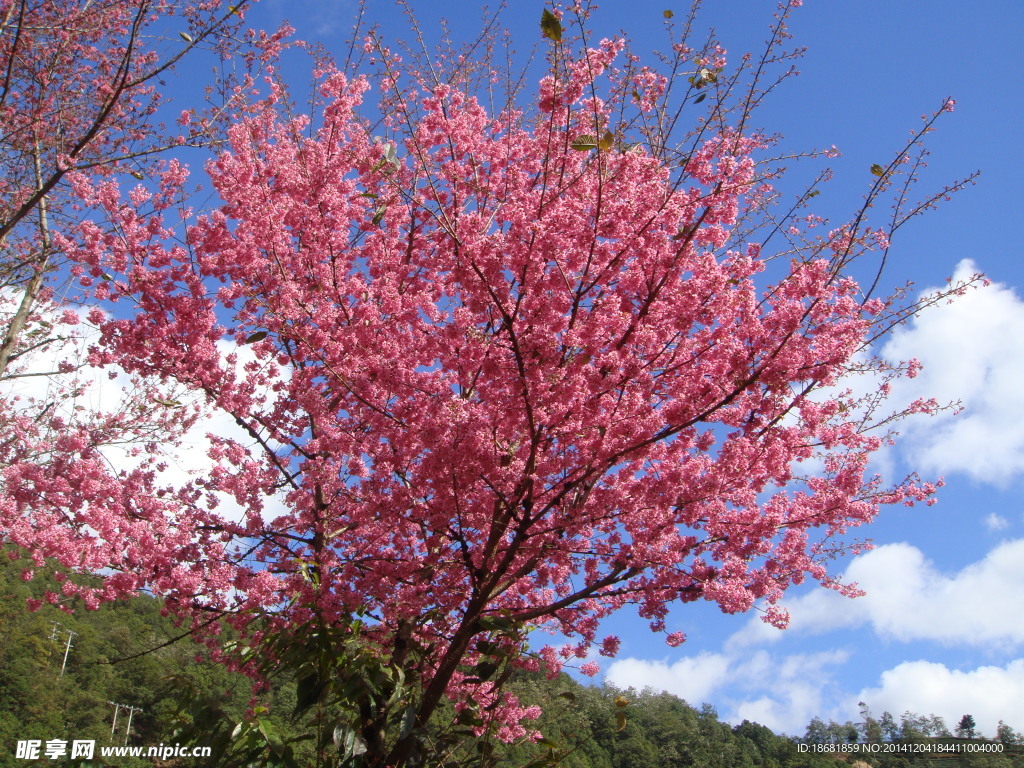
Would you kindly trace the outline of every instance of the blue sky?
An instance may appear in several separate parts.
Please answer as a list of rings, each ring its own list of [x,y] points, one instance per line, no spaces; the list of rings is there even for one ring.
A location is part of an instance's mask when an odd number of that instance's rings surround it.
[[[793,617],[791,629],[778,633],[752,616],[725,616],[709,605],[685,605],[672,612],[668,628],[688,634],[685,645],[670,649],[637,618],[623,613],[605,626],[624,640],[618,660],[603,660],[606,678],[621,686],[665,688],[695,704],[710,702],[729,720],[749,719],[798,735],[812,716],[856,720],[859,700],[875,711],[936,713],[952,727],[964,712],[973,714],[982,732],[993,735],[998,719],[1024,730],[1024,511],[1019,500],[1024,476],[1024,352],[1024,267],[1017,238],[1024,162],[1021,146],[1024,5],[1015,0],[984,0],[973,5],[943,0],[808,0],[790,24],[795,44],[808,47],[799,78],[789,81],[761,114],[761,124],[784,134],[785,148],[838,145],[835,180],[819,201],[834,214],[855,208],[867,187],[870,164],[887,161],[925,114],[952,95],[959,104],[928,142],[933,153],[922,192],[981,169],[979,183],[899,233],[887,279],[892,286],[911,278],[920,290],[941,286],[952,274],[983,270],[993,283],[951,305],[937,307],[891,338],[883,352],[896,358],[917,357],[926,365],[924,373],[896,394],[963,401],[962,415],[907,423],[901,442],[876,463],[882,473],[914,468],[947,481],[936,507],[886,509],[866,534],[877,549],[835,565],[869,592],[853,602],[819,589],[796,589],[787,601]],[[271,27],[287,15],[301,38],[339,46],[349,26],[354,4],[337,0],[300,3],[266,0],[249,17],[253,24]],[[768,0],[711,0],[704,15],[732,54],[759,48],[775,4]],[[625,31],[642,51],[658,45],[662,9],[685,10],[682,3],[608,0],[594,21],[598,37]],[[450,14],[455,34],[471,35],[481,18],[474,5],[412,1],[428,36],[442,13]],[[503,18],[523,52],[536,43],[541,4],[514,2]],[[406,35],[400,13],[389,3],[372,0],[369,11],[387,39]]]
[[[621,686],[664,688],[696,705],[709,701],[729,720],[751,719],[787,733],[801,734],[810,718],[856,719],[860,700],[874,710],[942,715],[952,728],[963,714],[972,713],[982,733],[993,734],[999,718],[1024,731],[1024,510],[1019,500],[1024,478],[1024,269],[1014,231],[1021,217],[1024,152],[1021,147],[1024,4],[1016,0],[983,0],[972,7],[950,0],[808,0],[790,24],[795,44],[808,47],[799,78],[788,81],[759,116],[761,125],[784,134],[783,149],[839,146],[835,180],[815,202],[837,218],[857,207],[871,180],[869,166],[887,162],[923,116],[952,95],[959,103],[928,142],[934,154],[920,186],[923,193],[980,169],[979,183],[899,232],[886,278],[890,286],[913,280],[920,291],[941,286],[952,275],[981,270],[993,281],[989,286],[924,314],[888,340],[881,352],[895,359],[920,358],[926,370],[894,394],[900,400],[923,396],[962,401],[963,414],[907,423],[900,443],[877,459],[877,471],[894,475],[912,469],[947,480],[935,507],[885,509],[877,522],[863,532],[878,548],[834,565],[869,593],[854,602],[820,589],[794,589],[787,601],[793,617],[791,629],[780,633],[751,616],[725,616],[709,605],[685,604],[672,612],[667,629],[687,633],[686,644],[672,649],[628,611],[606,622],[605,630],[623,638],[618,660],[601,659],[607,679]],[[252,25],[273,29],[287,16],[301,38],[340,48],[355,10],[351,0],[263,0],[248,16]],[[708,0],[705,16],[732,55],[758,48],[766,36],[773,0]],[[663,9],[686,10],[680,1],[607,0],[592,25],[598,37],[626,31],[640,52],[659,46]],[[438,16],[450,13],[455,35],[471,36],[480,23],[475,4],[411,0],[427,35],[436,33]],[[514,2],[503,18],[522,52],[538,43],[541,3]],[[370,0],[370,13],[386,39],[408,36],[401,13],[389,2]],[[796,169],[810,180],[817,168]]]

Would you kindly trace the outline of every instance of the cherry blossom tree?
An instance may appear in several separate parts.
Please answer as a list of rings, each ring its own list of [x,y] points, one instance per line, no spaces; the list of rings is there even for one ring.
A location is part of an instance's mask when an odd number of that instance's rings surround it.
[[[755,106],[792,70],[785,26],[792,2],[783,5],[764,54],[730,63],[716,42],[692,43],[693,17],[675,24],[671,54],[657,69],[644,66],[622,39],[589,40],[586,9],[543,13],[549,67],[531,101],[514,89],[494,106],[491,69],[458,56],[406,62],[371,34],[345,67],[317,61],[318,96],[308,114],[298,111],[275,72],[228,132],[228,147],[205,168],[221,202],[200,216],[191,212],[187,170],[170,164],[153,183],[125,189],[115,180],[68,173],[89,215],[57,243],[72,260],[79,281],[103,307],[88,318],[102,332],[89,361],[136,375],[172,437],[205,412],[228,417],[238,429],[211,435],[208,471],[176,486],[160,480],[165,444],[148,444],[136,468],[83,474],[88,445],[67,445],[69,482],[23,459],[8,468],[0,535],[80,570],[107,568],[102,589],[69,583],[67,592],[98,601],[146,587],[166,597],[168,608],[206,630],[222,658],[249,668],[289,661],[299,674],[299,710],[330,700],[346,706],[330,729],[341,758],[374,766],[414,765],[448,748],[426,728],[446,700],[453,703],[452,725],[509,740],[525,737],[531,712],[502,689],[509,669],[541,666],[551,674],[594,649],[613,657],[619,639],[599,636],[601,619],[630,604],[661,633],[672,605],[706,599],[732,614],[757,608],[777,627],[787,622],[777,603],[788,587],[808,580],[853,595],[828,572],[829,559],[859,546],[842,538],[888,505],[929,500],[935,487],[914,477],[886,484],[867,467],[898,417],[938,407],[921,401],[894,412],[884,406],[889,381],[916,368],[873,358],[870,344],[922,307],[901,293],[878,298],[871,264],[883,262],[893,232],[959,184],[917,203],[907,194],[922,158],[921,141],[949,100],[887,165],[865,170],[867,199],[848,223],[833,226],[806,211],[818,181],[787,203],[775,188],[784,170],[771,136],[754,126]],[[218,645],[217,620],[232,624],[246,642]],[[887,199],[894,205],[880,224],[868,215]],[[287,765],[288,749],[267,736],[274,757]],[[858,373],[871,378],[870,392],[849,383]],[[551,630],[569,642],[539,639]]]

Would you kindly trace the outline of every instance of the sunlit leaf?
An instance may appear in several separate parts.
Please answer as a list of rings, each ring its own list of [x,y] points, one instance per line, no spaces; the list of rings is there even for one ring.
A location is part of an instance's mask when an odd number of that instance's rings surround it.
[[[555,42],[560,42],[562,38],[562,28],[560,20],[550,10],[544,9],[542,13],[542,18],[540,23],[543,36]]]

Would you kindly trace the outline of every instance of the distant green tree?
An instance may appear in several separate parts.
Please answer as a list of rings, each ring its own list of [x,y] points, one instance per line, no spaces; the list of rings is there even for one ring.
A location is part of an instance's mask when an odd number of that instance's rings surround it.
[[[999,720],[996,732],[996,739],[1004,745],[1018,745],[1024,743],[1024,737],[1021,733],[1017,732],[1010,726],[1002,720]]]
[[[879,719],[879,724],[884,740],[891,742],[897,740],[900,734],[900,726],[896,721],[893,715],[889,711],[884,711]]]
[[[968,714],[964,714],[960,720],[956,728],[956,735],[962,738],[970,738],[972,739],[976,737],[976,723],[972,715]]]
[[[927,719],[926,728],[926,735],[937,738],[952,736],[943,717],[931,713]]]
[[[861,719],[860,730],[863,741],[870,743],[881,743],[883,735],[881,724],[877,719],[872,716],[870,708],[865,702],[859,702]]]
[[[830,739],[828,728],[825,722],[819,717],[815,716],[809,722],[802,740],[805,744],[821,744],[828,743]]]
[[[914,743],[920,742],[927,737],[929,728],[929,718],[906,710],[901,716],[900,727],[899,740]]]

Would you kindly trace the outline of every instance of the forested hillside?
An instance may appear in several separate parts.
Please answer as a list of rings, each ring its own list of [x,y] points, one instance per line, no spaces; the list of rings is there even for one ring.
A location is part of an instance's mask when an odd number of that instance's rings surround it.
[[[62,764],[52,760],[16,760],[13,753],[18,740],[94,739],[98,745],[117,744],[157,745],[187,738],[200,745],[226,736],[245,715],[252,691],[249,679],[201,659],[206,654],[163,614],[158,601],[142,596],[89,611],[80,606],[72,615],[46,603],[33,613],[25,608],[28,600],[40,600],[47,589],[59,591],[59,577],[40,573],[30,582],[22,578],[31,562],[0,557],[0,764],[5,765]],[[698,708],[667,693],[580,685],[564,674],[551,681],[539,674],[519,674],[511,684],[524,705],[540,704],[544,712],[535,725],[545,738],[508,745],[487,743],[478,751],[462,747],[453,753],[453,761],[522,767],[540,759],[572,768],[756,768],[833,768],[863,761],[878,768],[900,768],[918,765],[1005,768],[1024,766],[1020,753],[1020,735],[1001,723],[999,753],[913,752],[915,743],[968,743],[953,738],[940,719],[905,714],[898,720],[887,712],[875,719],[866,708],[860,723],[811,722],[803,739],[783,737],[756,723],[726,724],[708,703]],[[294,744],[298,765],[313,765],[300,737],[311,727],[307,718],[291,719],[296,701],[296,683],[284,676],[259,698],[267,733]],[[109,764],[129,768],[155,764],[151,759],[123,757]],[[203,765],[204,760],[182,759],[155,765]],[[458,721],[450,708],[438,716],[440,734],[444,717]]]

